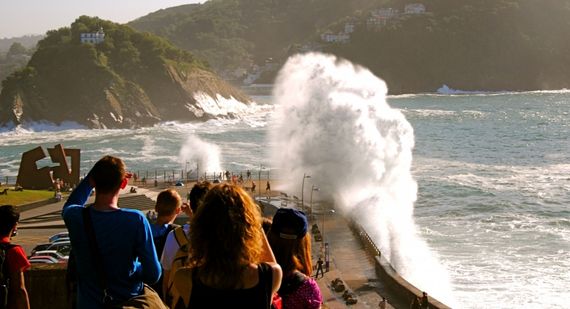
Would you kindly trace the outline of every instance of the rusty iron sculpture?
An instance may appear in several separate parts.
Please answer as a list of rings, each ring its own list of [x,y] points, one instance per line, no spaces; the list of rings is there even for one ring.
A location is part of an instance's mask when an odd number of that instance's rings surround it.
[[[80,169],[80,149],[64,149],[63,145],[58,144],[53,148],[48,148],[47,152],[43,147],[39,146],[22,154],[22,158],[17,178],[17,184],[25,189],[47,189],[54,188],[54,179],[59,179],[70,186],[74,187],[79,183]],[[50,167],[49,166],[38,168],[37,161],[41,160],[49,156],[55,165]],[[70,157],[71,166],[68,165],[67,157]]]

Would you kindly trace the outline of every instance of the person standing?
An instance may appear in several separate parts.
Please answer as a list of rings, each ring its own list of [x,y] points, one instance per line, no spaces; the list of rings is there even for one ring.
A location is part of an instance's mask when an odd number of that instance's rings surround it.
[[[210,189],[192,219],[190,226],[189,266],[178,270],[174,275],[174,287],[182,297],[184,308],[269,308],[274,293],[279,289],[282,277],[281,267],[277,264],[261,225],[261,214],[258,206],[243,189],[235,185],[221,184]]]
[[[181,249],[181,243],[185,243],[182,248],[187,250],[187,246],[190,230],[190,224],[188,223],[175,229],[168,234],[160,260],[164,272],[163,287],[162,285],[163,294],[168,297],[167,292],[168,294],[172,285],[173,279],[170,275],[177,253]],[[203,198],[212,186],[210,182],[206,181],[195,183],[188,195],[189,205],[185,203],[182,206],[182,211],[187,215],[189,220],[192,220],[193,214],[197,212],[198,207],[202,202]],[[178,238],[180,234],[177,230],[183,230],[183,239]],[[186,261],[178,261],[185,265]],[[173,303],[177,303],[175,299]]]
[[[62,216],[69,233],[77,275],[77,308],[102,308],[106,306],[119,306],[131,301],[143,302],[155,308],[165,308],[158,295],[144,283],[152,284],[158,281],[161,271],[152,236],[150,225],[143,213],[137,210],[119,208],[118,203],[120,190],[125,188],[130,177],[122,160],[111,156],[105,156],[97,162],[69,197],[62,210]],[[86,201],[95,187],[95,202],[85,208]]]
[[[25,284],[24,276],[24,272],[30,268],[30,264],[22,247],[11,243],[11,238],[17,234],[17,227],[20,216],[15,207],[11,205],[0,206],[0,257],[2,276],[0,284],[0,301],[7,301],[7,308],[23,309],[29,309],[30,307],[28,295]]]
[[[387,307],[387,299],[384,297],[382,297],[382,299],[379,304],[379,308],[382,309],[386,309]]]
[[[322,277],[324,277],[323,265],[324,263],[322,259],[323,258],[319,256],[317,263],[317,269],[316,273],[315,278],[319,278],[318,277],[320,271]]]
[[[271,247],[275,254],[277,262],[281,267],[283,271],[283,279],[278,293],[282,300],[283,308],[293,308],[316,309],[321,308],[322,302],[322,295],[315,279],[311,277],[312,270],[311,249],[310,235],[307,233],[308,227],[308,222],[304,213],[298,210],[286,208],[280,208],[275,213],[268,236]]]
[[[429,301],[427,292],[422,292],[422,297],[420,303],[422,309],[428,309],[429,307]]]
[[[421,301],[419,297],[414,297],[410,306],[410,309],[421,309]]]
[[[182,201],[178,192],[172,189],[166,189],[158,194],[155,207],[155,211],[157,214],[157,219],[151,226],[152,235],[158,257],[162,256],[167,238],[170,232],[179,226],[173,223],[176,218],[181,211],[182,207]],[[163,292],[163,283],[164,271],[157,283],[151,286],[161,297],[164,301]]]

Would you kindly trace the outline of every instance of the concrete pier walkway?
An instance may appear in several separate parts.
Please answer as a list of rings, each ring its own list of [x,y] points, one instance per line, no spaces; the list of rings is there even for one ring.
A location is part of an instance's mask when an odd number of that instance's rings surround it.
[[[318,259],[319,254],[323,254],[322,243],[327,242],[329,246],[330,260],[330,270],[321,278],[317,279],[322,292],[325,308],[377,308],[382,296],[388,299],[388,308],[408,308],[410,304],[404,304],[393,295],[377,278],[375,271],[373,258],[367,254],[359,240],[354,235],[349,226],[347,221],[341,214],[322,210],[315,210],[311,225],[316,223],[324,237],[324,242],[313,242],[313,252],[314,262]],[[346,305],[341,293],[334,292],[330,284],[336,278],[340,278],[351,292],[356,294],[357,303],[353,305]]]

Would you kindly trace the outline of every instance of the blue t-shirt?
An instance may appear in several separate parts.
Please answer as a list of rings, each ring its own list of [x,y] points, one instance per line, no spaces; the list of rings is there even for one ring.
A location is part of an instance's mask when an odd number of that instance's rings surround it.
[[[150,284],[156,283],[161,274],[161,267],[156,253],[150,225],[141,211],[129,209],[120,209],[112,211],[98,211],[90,207],[90,212],[98,248],[102,257],[109,293],[115,301],[123,301],[143,293],[143,282]],[[78,308],[102,308],[103,291],[100,286],[97,269],[83,224],[82,209],[92,190],[88,180],[89,176],[82,180],[70,196],[63,208],[62,215],[68,230],[74,256],[76,261],[78,278],[78,295],[77,302]]]

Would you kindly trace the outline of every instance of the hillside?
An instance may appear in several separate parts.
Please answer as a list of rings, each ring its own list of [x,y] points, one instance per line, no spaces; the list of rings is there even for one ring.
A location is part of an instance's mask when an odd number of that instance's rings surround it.
[[[28,35],[26,36],[17,37],[9,38],[0,38],[0,54],[6,53],[14,43],[18,43],[28,49],[34,48],[38,41],[44,38],[44,35]]]
[[[211,0],[202,4],[174,8],[139,18],[129,24],[135,28],[164,36],[176,45],[208,60],[216,71],[243,81],[243,71],[251,69],[252,63],[261,66],[270,61],[278,68],[291,53],[312,50],[320,50],[338,55],[365,66],[387,81],[391,93],[432,92],[445,84],[457,89],[474,90],[526,90],[570,88],[569,71],[564,69],[570,65],[570,41],[566,38],[570,30],[570,0],[541,1],[529,0],[436,0],[422,2],[426,11],[417,14],[405,12],[405,7],[412,2],[397,0],[291,0],[287,1],[261,0]],[[345,42],[324,42],[320,35],[327,33],[336,34],[342,32],[347,22],[353,29]],[[276,70],[263,74],[257,82],[271,82]],[[391,15],[385,13],[390,7],[397,13]]]
[[[570,1],[557,1],[539,2],[530,0],[524,1],[492,0],[472,2],[462,1],[434,0],[426,4],[426,14],[401,16],[380,29],[366,27],[364,18],[356,19],[356,27],[349,44],[331,44],[324,50],[364,65],[386,80],[392,93],[431,92],[445,84],[456,89],[469,90],[514,91],[570,88],[570,41],[566,38],[570,30]],[[394,1],[393,6],[402,9],[405,5],[400,1]]]
[[[177,49],[165,40],[150,34],[137,32],[130,27],[82,15],[71,26],[48,32],[46,37],[38,43],[36,52],[32,56],[26,67],[12,74],[3,81],[0,96],[0,125],[18,124],[27,122],[46,121],[59,124],[65,121],[73,121],[91,128],[127,128],[152,125],[162,121],[189,121],[207,119],[214,116],[206,114],[194,97],[203,93],[215,98],[217,94],[227,98],[232,97],[246,103],[250,99],[209,71],[207,63],[195,58],[191,53]],[[81,33],[94,33],[100,29],[104,30],[104,40],[98,44],[81,43]]]
[[[245,69],[249,69],[253,64],[262,65],[271,60],[281,63],[286,59],[293,45],[314,40],[317,34],[331,23],[351,14],[359,8],[367,8],[387,1],[369,0],[289,0],[285,1],[265,0],[211,0],[201,4],[194,4],[172,8],[142,17],[128,24],[139,31],[148,31],[166,38],[178,47],[188,50],[208,61],[217,72],[236,76]]]
[[[5,53],[0,53],[0,81],[4,80],[7,76],[20,69],[26,65],[30,58],[33,53],[33,49],[28,49],[22,44],[18,42],[14,42],[8,49]],[[1,85],[0,88],[1,91]]]

